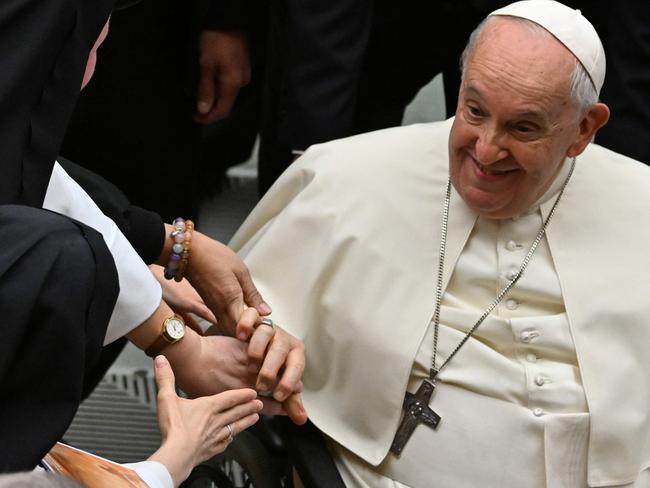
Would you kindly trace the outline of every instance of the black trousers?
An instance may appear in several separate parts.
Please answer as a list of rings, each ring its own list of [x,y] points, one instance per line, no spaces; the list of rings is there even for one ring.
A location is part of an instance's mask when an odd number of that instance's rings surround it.
[[[405,108],[421,88],[440,72],[444,73],[446,102],[448,116],[455,112],[460,81],[459,58],[468,36],[480,19],[468,3],[450,0],[390,2],[382,0],[336,0],[325,2],[314,0],[282,0],[269,3],[269,40],[259,162],[259,190],[262,195],[292,161],[292,150],[304,150],[310,145],[373,130],[400,125]]]
[[[601,94],[601,100],[609,106],[611,113],[609,123],[597,133],[595,142],[620,153],[638,160],[646,164],[650,164],[650,78],[650,3],[643,0],[629,0],[615,4],[602,1],[571,0],[571,4],[581,9],[585,16],[591,20],[603,41],[607,62],[607,71],[604,85]]]
[[[93,372],[99,363],[105,333],[119,290],[117,275],[113,259],[100,234],[91,228],[55,213],[28,207],[0,205],[0,224],[6,237],[0,259],[0,308],[2,315],[0,325],[0,472],[6,472],[32,469],[56,441],[60,439],[72,420],[85,391],[96,378]]]

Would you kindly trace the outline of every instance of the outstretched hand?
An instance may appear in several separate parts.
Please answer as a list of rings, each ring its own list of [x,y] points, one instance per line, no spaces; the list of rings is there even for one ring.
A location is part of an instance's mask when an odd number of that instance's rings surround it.
[[[234,436],[254,424],[259,418],[258,413],[262,408],[262,402],[256,399],[256,391],[249,389],[233,390],[210,396],[190,400],[181,398],[176,394],[174,374],[165,356],[158,356],[155,360],[155,378],[159,389],[157,402],[158,406],[158,421],[163,443],[159,450],[151,456],[150,460],[161,462],[169,471],[176,487],[190,474],[193,467],[219,453],[223,452]]]

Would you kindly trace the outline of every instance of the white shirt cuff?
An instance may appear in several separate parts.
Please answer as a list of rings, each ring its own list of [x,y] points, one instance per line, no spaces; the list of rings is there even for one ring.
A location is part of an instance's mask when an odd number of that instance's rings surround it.
[[[43,208],[68,216],[89,226],[101,233],[113,257],[118,274],[120,290],[116,304],[109,322],[104,341],[104,346],[125,335],[152,315],[159,305],[162,297],[161,287],[148,268],[112,220],[102,213],[90,196],[71,178],[59,164],[55,163],[43,204]]]
[[[151,488],[174,488],[171,476],[166,467],[162,464],[156,461],[143,461],[143,462],[124,464],[124,466],[135,471],[142,480]]]

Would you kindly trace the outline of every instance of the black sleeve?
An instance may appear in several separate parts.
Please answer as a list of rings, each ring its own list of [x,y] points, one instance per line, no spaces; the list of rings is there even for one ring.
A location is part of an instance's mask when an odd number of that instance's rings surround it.
[[[204,14],[202,24],[202,28],[208,30],[245,30],[248,25],[248,19],[249,9],[251,6],[249,0],[203,0],[206,2],[204,6]]]
[[[105,215],[112,219],[128,240],[145,263],[150,264],[156,261],[163,248],[165,236],[165,230],[162,218],[154,212],[132,205],[124,194],[114,185],[102,177],[60,156],[57,160],[67,173],[88,193]]]

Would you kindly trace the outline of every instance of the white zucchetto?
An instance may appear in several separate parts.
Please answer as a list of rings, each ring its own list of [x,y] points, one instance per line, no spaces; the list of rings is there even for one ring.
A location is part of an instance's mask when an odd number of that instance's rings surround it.
[[[492,12],[487,16],[511,16],[527,19],[541,26],[550,33],[569,49],[585,68],[598,94],[604,82],[606,68],[605,53],[600,39],[593,26],[580,12],[554,0],[522,0]]]

